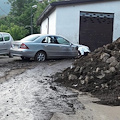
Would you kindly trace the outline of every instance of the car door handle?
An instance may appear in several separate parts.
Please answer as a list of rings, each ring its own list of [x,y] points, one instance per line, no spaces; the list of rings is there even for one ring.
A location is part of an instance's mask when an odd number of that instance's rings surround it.
[[[44,45],[46,47],[49,45]]]

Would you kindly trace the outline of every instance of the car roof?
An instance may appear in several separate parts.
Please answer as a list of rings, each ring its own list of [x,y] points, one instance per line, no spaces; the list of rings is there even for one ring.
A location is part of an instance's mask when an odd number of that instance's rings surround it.
[[[63,37],[61,35],[57,35],[51,34],[31,34],[34,35],[46,36],[60,36]]]
[[[0,34],[9,34],[10,36],[10,33],[4,32],[0,32]]]
[[[47,34],[32,34],[34,37],[34,35],[38,36],[36,35],[43,36],[56,36],[57,37],[58,36],[63,37],[59,35]]]
[[[29,35],[21,39],[21,40],[25,41],[23,40],[27,37],[28,37],[32,36],[30,37],[35,36],[33,37],[37,36],[36,37],[40,36],[38,37],[43,38],[51,36],[59,37],[63,37],[59,35],[46,34],[32,34],[30,35]],[[41,39],[41,40],[42,40],[43,39]]]

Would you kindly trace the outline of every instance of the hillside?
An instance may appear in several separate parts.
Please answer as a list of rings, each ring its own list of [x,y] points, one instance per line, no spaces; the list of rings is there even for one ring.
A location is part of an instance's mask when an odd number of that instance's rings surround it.
[[[7,15],[9,13],[10,9],[10,4],[6,3],[9,1],[7,0],[0,0],[0,16]]]

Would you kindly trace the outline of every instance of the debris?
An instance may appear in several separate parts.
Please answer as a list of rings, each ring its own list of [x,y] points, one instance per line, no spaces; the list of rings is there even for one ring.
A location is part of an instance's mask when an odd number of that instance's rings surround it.
[[[110,105],[120,105],[120,68],[120,38],[117,39],[117,40],[112,43],[105,45],[88,54],[88,56],[85,56],[75,60],[75,61],[72,68],[68,68],[61,73],[60,73],[57,75],[62,74],[64,77],[57,79],[54,80],[57,82],[59,82],[64,85],[70,87],[74,88],[80,91],[87,92],[89,92],[100,99],[101,100],[99,103]]]

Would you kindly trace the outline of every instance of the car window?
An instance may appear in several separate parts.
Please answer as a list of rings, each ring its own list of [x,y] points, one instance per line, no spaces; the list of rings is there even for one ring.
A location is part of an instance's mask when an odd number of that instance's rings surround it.
[[[57,42],[60,44],[70,45],[70,42],[65,39],[61,37],[56,37]]]
[[[44,38],[42,41],[42,43],[48,43],[47,39]]]
[[[8,34],[4,34],[3,36],[5,41],[9,41],[10,40],[10,36]]]
[[[29,36],[28,36],[22,39],[21,41],[34,41],[41,36],[37,35],[31,35]]]
[[[0,42],[4,41],[3,40],[3,38],[1,34],[0,35]]]
[[[42,43],[49,43],[51,38],[49,37],[45,37],[42,41]]]
[[[45,37],[42,42],[43,43],[51,43],[49,44],[53,43],[51,44],[57,44],[58,43],[56,39],[54,38],[56,37],[50,36],[46,37]]]

